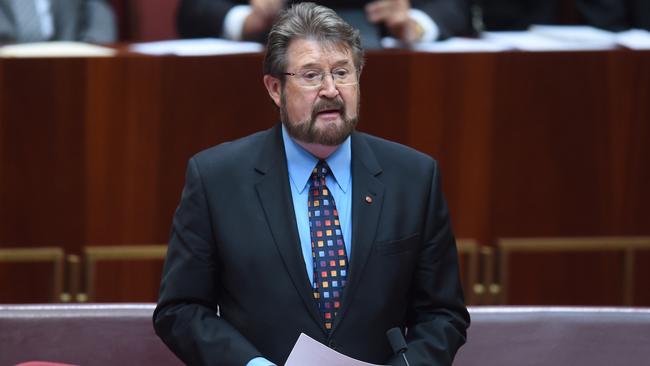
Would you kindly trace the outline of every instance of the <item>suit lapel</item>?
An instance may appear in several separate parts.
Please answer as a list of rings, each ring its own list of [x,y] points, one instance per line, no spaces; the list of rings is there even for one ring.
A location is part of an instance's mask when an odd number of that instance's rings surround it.
[[[302,254],[288,178],[288,171],[281,133],[281,129],[279,125],[270,131],[255,169],[262,177],[255,186],[275,243],[295,287],[315,322],[325,331],[320,313],[312,296],[312,286],[307,275]],[[352,136],[352,174],[353,178],[352,191],[352,242],[347,286],[344,290],[342,307],[338,313],[333,326],[332,334],[351,305],[351,295],[360,284],[365,265],[371,253],[383,201],[385,186],[377,177],[382,171],[364,136],[355,132]]]
[[[312,287],[309,281],[302,255],[301,247],[289,184],[287,163],[279,125],[268,132],[270,132],[255,169],[261,175],[261,179],[255,186],[275,243],[294,285],[310,314],[324,331],[323,323],[312,294]]]
[[[351,305],[352,299],[351,295],[360,284],[364,269],[371,252],[383,202],[385,185],[376,177],[383,171],[363,135],[355,132],[352,136],[352,180],[353,184],[352,191],[352,240],[348,278],[348,283],[344,289],[342,306],[336,317],[333,327],[333,332],[344,317],[347,310]]]

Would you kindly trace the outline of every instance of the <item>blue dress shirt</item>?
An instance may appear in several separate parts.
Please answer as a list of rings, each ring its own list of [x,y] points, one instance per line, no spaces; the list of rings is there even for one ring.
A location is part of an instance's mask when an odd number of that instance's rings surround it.
[[[295,215],[305,267],[310,281],[313,286],[313,262],[308,213],[308,189],[310,176],[319,159],[312,155],[290,138],[286,129],[282,125],[282,134],[287,161],[290,186],[291,190]],[[326,184],[334,198],[339,216],[340,224],[349,261],[351,255],[352,219],[351,205],[352,199],[351,150],[351,140],[349,136],[335,152],[330,155],[326,160],[330,168],[331,174],[326,177]],[[247,366],[268,366],[274,364],[262,357],[256,357],[247,363]]]

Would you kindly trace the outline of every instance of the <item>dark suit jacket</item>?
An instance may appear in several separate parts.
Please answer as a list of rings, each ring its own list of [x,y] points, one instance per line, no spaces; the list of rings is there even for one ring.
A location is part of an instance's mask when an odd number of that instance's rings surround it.
[[[632,26],[636,28],[642,28],[650,31],[650,1],[644,0],[633,0],[635,5],[633,8],[631,16],[632,18]]]
[[[184,38],[209,37],[221,37],[224,19],[228,11],[234,6],[240,4],[248,4],[249,0],[181,0],[178,12],[177,24],[179,34]],[[411,0],[412,7],[422,10],[430,16],[439,27],[441,39],[453,36],[468,35],[472,33],[468,0]],[[360,9],[371,0],[322,0],[314,2],[335,9]],[[351,24],[358,28],[363,28],[363,25]],[[301,1],[288,0],[289,4]],[[367,35],[362,33],[362,37]]]
[[[645,0],[508,0],[481,0],[484,22],[487,30],[521,30],[526,29],[533,24],[561,24],[572,23],[585,24],[613,31],[619,31],[631,28],[643,28],[650,29],[650,1]],[[562,12],[568,13],[569,19],[562,19]]]
[[[174,220],[154,323],[157,334],[185,363],[193,365],[244,365],[255,356],[262,356],[282,366],[301,332],[347,355],[373,363],[387,363],[393,354],[384,332],[395,326],[408,327],[409,358],[412,366],[450,365],[457,350],[464,342],[469,321],[459,281],[456,246],[440,184],[440,172],[434,160],[407,147],[357,132],[352,135],[352,202],[353,226],[348,283],[342,295],[342,305],[329,336],[325,331],[315,302],[304,263],[296,224],[280,126],[200,152],[189,161],[185,187]]]
[[[103,0],[50,0],[54,27],[54,34],[51,40],[61,40],[82,41],[96,43],[108,43],[116,41],[116,29],[114,16],[110,4]],[[0,0],[0,43],[10,43],[21,42],[16,36],[14,17],[8,0]]]
[[[650,31],[650,1],[646,0],[609,0],[611,5],[605,7],[599,12],[606,21],[604,28],[611,29],[616,31],[631,28],[638,28],[645,29]],[[585,3],[587,0],[583,0]]]

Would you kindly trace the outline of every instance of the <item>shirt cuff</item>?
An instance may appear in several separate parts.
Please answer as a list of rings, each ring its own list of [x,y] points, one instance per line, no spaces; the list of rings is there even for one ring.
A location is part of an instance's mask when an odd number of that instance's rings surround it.
[[[223,37],[231,40],[238,41],[242,40],[243,30],[245,20],[252,11],[251,6],[247,5],[236,5],[228,11],[224,19],[223,32]]]
[[[254,358],[247,363],[246,366],[276,366],[275,364],[262,357],[257,357],[255,358]]]
[[[412,19],[422,27],[423,32],[422,37],[417,41],[422,42],[429,42],[437,40],[439,38],[440,32],[438,27],[431,17],[424,12],[418,9],[411,8],[409,11],[409,15],[411,19]]]

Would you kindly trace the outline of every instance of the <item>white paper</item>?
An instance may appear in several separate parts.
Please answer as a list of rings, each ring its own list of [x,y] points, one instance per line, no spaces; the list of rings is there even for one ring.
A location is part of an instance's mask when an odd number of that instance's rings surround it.
[[[539,35],[533,34],[527,31],[505,31],[503,32],[485,32],[482,36],[484,40],[505,46],[512,47],[519,50],[532,51],[538,51],[561,50],[569,49],[568,45]]]
[[[499,52],[513,50],[512,46],[492,42],[482,39],[476,39],[457,37],[448,39],[443,41],[431,42],[418,42],[411,45],[407,45],[392,37],[387,37],[382,39],[382,46],[385,48],[408,48],[414,51],[436,53],[456,53],[479,52]]]
[[[8,45],[0,48],[0,57],[30,58],[57,57],[108,57],[116,55],[115,49],[85,43],[64,41],[56,41],[54,42],[43,42]]]
[[[627,31],[621,32],[617,34],[617,42],[621,45],[627,48],[635,50],[650,50],[650,32],[645,30],[637,29],[633,29]]]
[[[167,55],[190,56],[202,56],[232,54],[253,53],[263,52],[263,45],[259,43],[249,42],[241,42],[212,38],[204,38],[202,39],[195,39],[175,40],[141,43],[131,45],[131,50],[135,52],[151,55]]]
[[[607,44],[569,41],[547,36],[548,35],[534,33],[529,31],[508,31],[504,32],[486,32],[481,36],[484,40],[506,46],[525,51],[576,51],[599,50],[610,49],[616,45],[608,43]]]
[[[354,359],[339,353],[315,340],[303,333],[301,333],[284,366],[303,366],[307,365],[312,366],[382,366],[380,365],[368,363]]]
[[[546,25],[533,25],[528,29],[531,33],[540,35],[552,39],[574,45],[578,47],[593,47],[597,49],[604,49],[616,47],[616,35],[615,33],[588,26],[568,26]]]

